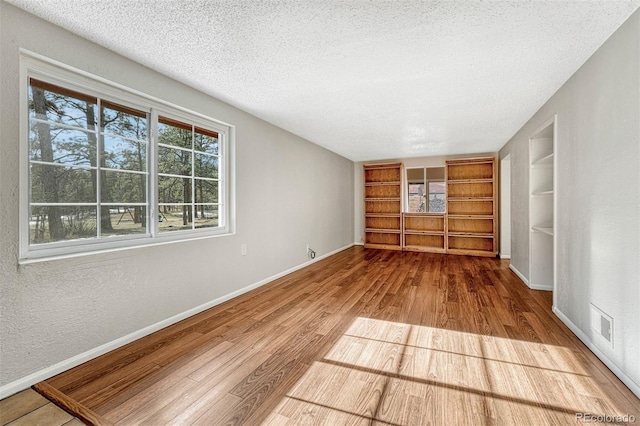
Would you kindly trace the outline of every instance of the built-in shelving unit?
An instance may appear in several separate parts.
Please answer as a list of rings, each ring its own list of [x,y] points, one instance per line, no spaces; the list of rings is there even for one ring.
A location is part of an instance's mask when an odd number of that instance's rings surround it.
[[[450,160],[446,161],[447,191],[446,242],[445,249],[447,253],[496,257],[497,251],[496,194],[495,159],[491,157],[479,158]]]
[[[401,212],[401,199],[402,163],[381,163],[364,165],[365,239],[365,247],[398,250],[402,249]]]
[[[530,257],[530,268],[529,287],[537,289],[552,290],[554,281],[554,142],[554,121],[552,120],[530,138]]]
[[[419,251],[445,253],[445,213],[403,213],[402,217],[403,221],[403,245],[402,249],[406,251]]]
[[[446,212],[402,212],[403,167],[401,163],[381,163],[364,165],[365,239],[364,246],[369,248],[459,254],[496,257],[497,251],[497,224],[496,220],[497,196],[495,160],[493,157],[447,160],[444,172],[446,187],[444,196],[446,208]],[[412,182],[408,177],[406,182],[409,186]]]

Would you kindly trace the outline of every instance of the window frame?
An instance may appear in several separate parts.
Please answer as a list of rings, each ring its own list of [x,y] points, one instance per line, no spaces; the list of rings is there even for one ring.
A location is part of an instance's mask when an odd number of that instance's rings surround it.
[[[414,166],[405,168],[404,177],[406,184],[404,190],[406,201],[404,207],[406,213],[422,213],[445,214],[447,205],[446,203],[447,199],[446,184],[446,177],[442,178],[428,178],[428,169],[444,169],[444,166]],[[409,174],[409,170],[422,170],[422,181],[418,184],[424,184],[425,192],[423,196],[425,207],[425,212],[411,212],[410,207],[410,194],[409,190],[411,183],[408,176]],[[431,192],[430,191],[430,183],[432,182],[445,183],[444,199],[445,203],[445,210],[441,212],[434,212],[430,211],[430,204],[429,204]]]
[[[199,113],[66,65],[27,50],[20,49],[20,91],[19,112],[20,128],[19,200],[19,263],[26,263],[162,244],[235,234],[235,193],[234,176],[235,128],[231,125]],[[29,232],[31,187],[29,165],[29,117],[28,102],[30,77],[39,80],[87,95],[145,112],[148,118],[147,139],[147,205],[147,231],[139,234],[68,240],[31,245]],[[219,191],[219,222],[222,226],[161,232],[156,218],[158,213],[158,119],[160,115],[170,117],[188,124],[218,133],[219,167],[218,173]],[[98,122],[98,135],[102,131]]]

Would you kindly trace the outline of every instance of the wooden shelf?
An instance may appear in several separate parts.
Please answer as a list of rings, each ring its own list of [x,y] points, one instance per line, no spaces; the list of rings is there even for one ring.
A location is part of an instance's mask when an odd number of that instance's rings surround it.
[[[456,249],[448,248],[447,251],[448,254],[461,255],[473,256],[486,257],[496,257],[496,253],[490,251],[478,250],[460,249]]]
[[[454,235],[448,235],[448,248],[450,249],[493,252],[494,241],[493,237],[460,236]]]
[[[473,219],[471,220],[478,219],[492,219],[495,217],[491,215],[448,215],[449,220],[450,219]]]
[[[457,184],[478,183],[492,183],[494,179],[488,178],[481,178],[477,179],[456,179],[448,180],[447,183],[450,184]]]
[[[406,235],[435,235],[444,236],[444,231],[411,231],[405,230],[404,233]]]
[[[402,231],[398,230],[381,228],[365,228],[365,232],[385,233],[396,234],[398,234]]]
[[[365,245],[370,244],[392,247],[396,247],[401,248],[401,235],[399,232],[395,233],[385,232],[371,231],[373,232],[365,232]]]
[[[403,250],[412,251],[445,253],[445,213],[403,213]]]
[[[414,251],[422,251],[445,250],[445,240],[444,233],[440,235],[422,234],[405,233],[403,248],[412,247]]]
[[[447,182],[464,181],[492,180],[495,178],[494,167],[494,157],[485,157],[481,158],[460,160],[449,160],[446,162],[447,168]]]
[[[402,163],[377,163],[363,166],[364,177],[365,223],[365,248],[371,248],[393,250],[401,250],[402,246],[401,186],[402,176]]]
[[[494,238],[493,234],[480,233],[466,232],[449,232],[448,235],[449,236],[469,237],[474,238],[489,238],[493,239]]]
[[[449,201],[493,201],[493,197],[450,197],[446,199]]]
[[[367,187],[372,186],[390,186],[401,185],[401,182],[399,181],[393,181],[389,182],[369,182],[365,183],[366,188]]]
[[[364,246],[366,248],[378,249],[389,250],[394,250],[398,251],[402,250],[401,246],[399,245],[378,244],[370,243],[365,243]]]
[[[442,247],[434,247],[418,245],[406,245],[401,249],[404,251],[421,252],[442,253],[446,253],[446,250]]]
[[[446,245],[447,253],[481,256],[495,256],[497,252],[496,195],[495,159],[491,157],[483,158],[447,161],[447,204]]]
[[[365,199],[365,214],[395,214],[400,215],[401,211],[400,199],[388,200],[369,200]]]
[[[418,213],[414,212],[403,212],[404,217],[444,217],[445,213],[441,212],[422,212]]]

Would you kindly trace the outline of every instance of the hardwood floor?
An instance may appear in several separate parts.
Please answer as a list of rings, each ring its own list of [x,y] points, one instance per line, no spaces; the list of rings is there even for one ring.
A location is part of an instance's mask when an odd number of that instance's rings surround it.
[[[508,262],[495,259],[421,253],[372,250],[354,247],[36,385],[38,392],[56,395],[58,404],[94,423],[133,425],[191,424],[195,425],[284,424],[378,424],[383,425],[472,424],[575,424],[577,413],[614,416],[629,414],[640,420],[640,402],[551,312],[551,293],[528,290],[508,268]]]

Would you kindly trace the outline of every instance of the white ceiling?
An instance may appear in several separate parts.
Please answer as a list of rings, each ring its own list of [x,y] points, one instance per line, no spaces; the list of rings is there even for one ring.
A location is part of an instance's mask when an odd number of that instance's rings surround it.
[[[289,0],[281,1],[233,0],[206,1],[200,0],[7,0],[13,4],[136,61],[194,87],[354,161],[497,151],[640,5],[640,0],[560,1],[478,1]]]

